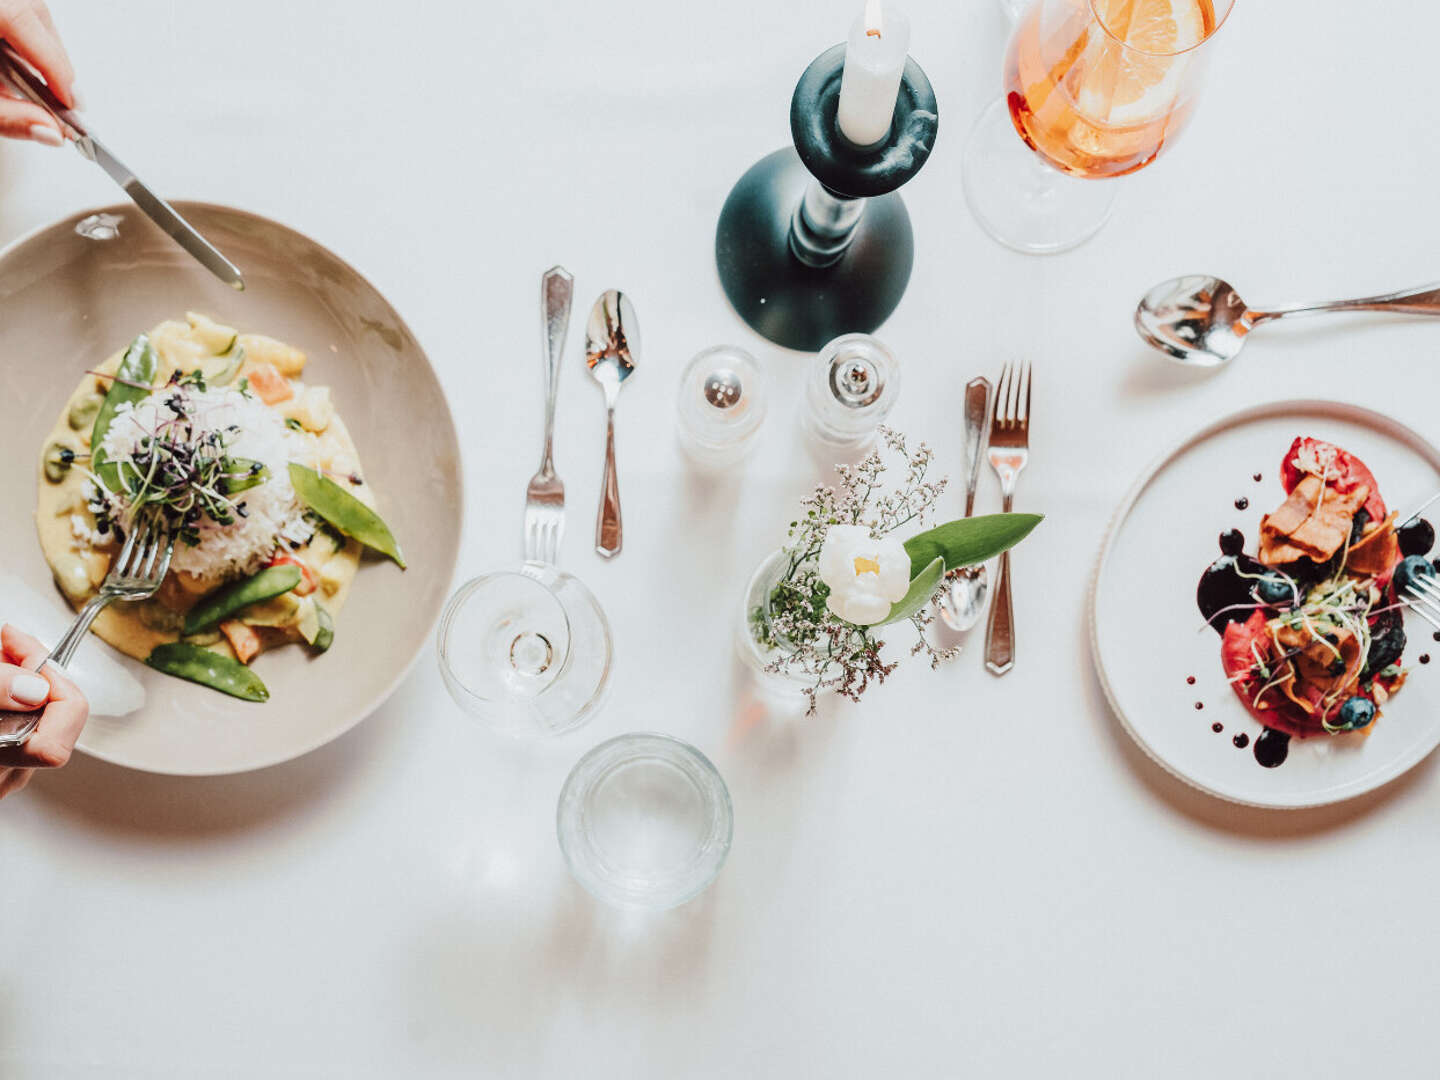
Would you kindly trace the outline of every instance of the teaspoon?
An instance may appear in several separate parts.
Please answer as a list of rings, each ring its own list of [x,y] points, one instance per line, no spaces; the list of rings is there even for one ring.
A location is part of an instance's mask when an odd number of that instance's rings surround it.
[[[591,374],[600,385],[604,393],[607,411],[607,432],[606,455],[601,501],[596,528],[596,551],[607,559],[618,555],[623,545],[623,530],[615,460],[614,415],[621,384],[633,373],[639,350],[638,325],[633,305],[621,291],[612,289],[605,292],[595,303],[588,320],[586,362]]]
[[[947,587],[938,600],[937,607],[942,620],[955,632],[964,632],[976,625],[984,611],[988,590],[988,574],[984,562],[974,566],[957,568],[946,574]],[[965,399],[966,446],[970,465],[967,481],[965,517],[972,517],[980,462],[984,454],[984,439],[988,430],[991,384],[983,377],[978,377],[967,384]]]
[[[1228,282],[1209,275],[1188,275],[1159,284],[1141,299],[1135,314],[1135,326],[1142,339],[1180,363],[1200,367],[1219,367],[1236,358],[1252,328],[1287,316],[1346,311],[1386,311],[1417,315],[1440,315],[1440,283],[1427,284],[1414,289],[1358,299],[1291,305],[1264,310],[1251,309]]]

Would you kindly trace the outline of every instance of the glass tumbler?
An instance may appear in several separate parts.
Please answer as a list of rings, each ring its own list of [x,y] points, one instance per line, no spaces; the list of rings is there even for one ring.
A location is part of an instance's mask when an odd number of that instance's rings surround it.
[[[574,878],[595,897],[616,907],[653,910],[669,909],[695,897],[716,878],[728,854],[733,832],[733,812],[727,787],[712,763],[697,749],[674,737],[656,733],[630,733],[599,744],[582,757],[565,781],[557,807],[557,832],[560,849]]]

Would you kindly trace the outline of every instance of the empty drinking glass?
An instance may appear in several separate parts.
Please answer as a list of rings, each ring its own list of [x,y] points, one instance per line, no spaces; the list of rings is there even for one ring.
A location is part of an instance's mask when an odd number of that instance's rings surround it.
[[[716,769],[700,751],[678,739],[658,733],[630,733],[599,744],[581,758],[565,782],[557,807],[558,842],[572,875],[592,896],[618,907],[658,910],[677,906],[702,892],[716,877],[728,854],[734,827],[730,794]]]
[[[463,708],[509,734],[557,734],[576,728],[588,720],[603,702],[612,664],[612,645],[609,624],[593,595],[578,579],[551,566],[529,563],[519,570],[492,572],[470,580],[453,595],[441,618],[437,643],[441,672],[450,695]]]

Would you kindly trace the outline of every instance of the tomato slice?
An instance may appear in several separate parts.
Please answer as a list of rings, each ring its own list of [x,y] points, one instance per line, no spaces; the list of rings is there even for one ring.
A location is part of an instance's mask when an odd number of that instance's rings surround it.
[[[270,560],[270,566],[288,564],[297,566],[301,573],[301,582],[292,590],[296,595],[305,596],[314,592],[318,584],[314,572],[302,561],[292,556],[282,553],[278,553]]]
[[[1307,437],[1297,437],[1285,455],[1281,467],[1282,484],[1287,495],[1296,487],[1305,473],[1295,464],[1297,456],[1304,450],[1324,458],[1333,454],[1333,466],[1326,480],[1327,485],[1342,493],[1348,492],[1363,483],[1369,492],[1364,508],[1372,522],[1382,522],[1388,513],[1374,475],[1362,461],[1346,450],[1325,441]]]
[[[1269,655],[1271,648],[1265,629],[1267,619],[1264,611],[1256,611],[1244,622],[1231,622],[1226,627],[1221,646],[1222,664],[1236,694],[1248,712],[1261,724],[1300,738],[1321,734],[1324,730],[1320,721],[1306,712],[1275,688],[1264,695],[1265,708],[1257,707],[1252,700],[1263,684],[1250,674],[1255,659],[1251,644],[1258,642],[1258,651],[1262,657]]]

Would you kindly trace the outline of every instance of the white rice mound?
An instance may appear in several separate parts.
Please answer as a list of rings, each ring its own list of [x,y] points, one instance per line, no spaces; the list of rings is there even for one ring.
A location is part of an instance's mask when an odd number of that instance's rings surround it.
[[[252,574],[269,561],[277,546],[306,542],[314,532],[304,517],[305,508],[291,485],[287,466],[292,461],[314,466],[314,440],[287,426],[282,415],[257,399],[227,387],[198,391],[191,388],[168,386],[133,405],[123,404],[117,411],[103,441],[103,450],[112,461],[127,457],[137,449],[140,440],[174,415],[165,403],[178,393],[185,399],[197,440],[205,431],[220,431],[228,456],[263,462],[269,473],[265,482],[230,497],[233,503],[244,503],[245,515],[236,514],[233,525],[219,525],[207,514],[196,524],[202,538],[196,546],[177,540],[171,565],[208,585]]]

